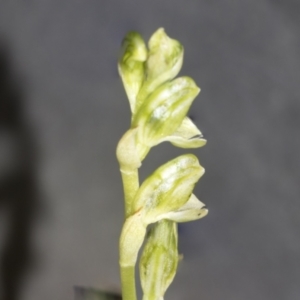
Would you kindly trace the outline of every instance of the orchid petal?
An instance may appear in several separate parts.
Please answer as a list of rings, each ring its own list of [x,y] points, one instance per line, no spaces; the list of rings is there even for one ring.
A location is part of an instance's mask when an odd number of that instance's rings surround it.
[[[191,120],[187,117],[185,117],[182,122],[178,129],[171,135],[161,140],[160,142],[167,141],[171,142],[174,146],[182,148],[197,148],[201,147],[205,145],[207,141],[203,138],[203,136],[201,132]]]
[[[161,215],[161,219],[166,219],[171,220],[177,222],[187,222],[196,220],[205,217],[209,211],[205,208],[205,204],[204,204],[199,200],[197,198],[194,194],[192,194],[188,201],[181,207],[178,210],[169,212],[163,215]]]

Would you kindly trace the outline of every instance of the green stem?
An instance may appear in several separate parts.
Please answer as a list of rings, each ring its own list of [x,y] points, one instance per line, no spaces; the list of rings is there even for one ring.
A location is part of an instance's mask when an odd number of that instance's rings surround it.
[[[124,267],[121,266],[120,268],[122,289],[122,300],[137,300],[136,294],[135,281],[135,268],[134,266]]]
[[[139,180],[138,169],[132,169],[132,170],[125,172],[121,170],[123,185],[125,205],[125,219],[132,215],[133,212],[132,205],[134,198],[139,188]],[[135,265],[131,266],[125,266],[127,267],[120,266],[121,279],[122,293],[122,300],[137,300],[136,294],[135,277]],[[122,246],[119,251],[123,251]]]
[[[133,212],[132,209],[132,203],[137,191],[138,191],[139,187],[139,180],[138,169],[134,169],[129,172],[127,172],[121,171],[123,186],[125,202],[125,218],[129,217]]]

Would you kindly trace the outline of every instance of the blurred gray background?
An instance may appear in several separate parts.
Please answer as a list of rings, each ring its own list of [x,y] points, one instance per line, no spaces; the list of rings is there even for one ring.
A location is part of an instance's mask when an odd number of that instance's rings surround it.
[[[185,48],[185,60],[181,74],[193,77],[202,90],[191,109],[190,115],[208,139],[208,146],[194,151],[207,171],[196,187],[196,194],[210,209],[209,215],[201,221],[180,225],[180,252],[184,254],[176,279],[166,295],[166,299],[237,300],[300,300],[300,160],[300,85],[300,2],[296,0],[242,0],[238,1],[190,0],[115,1],[87,0],[0,0],[0,294],[1,300],[73,300],[73,285],[119,291],[118,254],[118,239],[123,218],[122,187],[115,154],[116,143],[129,125],[130,111],[116,67],[121,40],[129,29],[139,31],[147,40],[158,27],[163,27],[170,36],[182,42]],[[164,144],[152,150],[142,167],[141,174],[142,179],[161,164],[185,151]]]

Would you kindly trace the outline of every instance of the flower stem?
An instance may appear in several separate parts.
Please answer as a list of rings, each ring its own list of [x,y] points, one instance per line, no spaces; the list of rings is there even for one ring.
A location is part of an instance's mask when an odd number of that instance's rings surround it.
[[[129,218],[133,212],[132,205],[135,195],[139,188],[139,178],[138,169],[132,169],[129,171],[121,171],[122,178],[123,184],[124,195],[125,205],[125,219]],[[135,277],[135,265],[131,266],[124,266],[120,265],[121,282],[122,290],[122,300],[137,300],[136,294]],[[120,251],[123,251],[122,247],[120,247]]]
[[[137,300],[136,294],[135,281],[135,266],[131,266],[123,267],[121,265],[120,270],[121,275],[122,293],[122,300]]]
[[[139,180],[138,169],[132,169],[131,171],[125,172],[121,170],[122,179],[123,183],[124,196],[125,200],[125,218],[129,217],[133,212],[132,209],[132,203],[136,193],[139,188]]]

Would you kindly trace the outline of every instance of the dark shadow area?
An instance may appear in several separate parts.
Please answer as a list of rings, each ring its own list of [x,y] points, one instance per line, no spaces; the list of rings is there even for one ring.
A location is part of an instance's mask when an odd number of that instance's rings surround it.
[[[27,126],[26,119],[23,107],[24,101],[22,90],[14,76],[9,55],[9,49],[0,41],[0,215],[6,217],[0,221],[0,226],[5,222],[5,233],[0,246],[0,300],[16,300],[20,299],[23,281],[31,265],[32,261],[31,233],[36,215],[38,203],[38,194],[37,190],[35,169],[37,160],[36,153],[36,146],[34,142],[32,134]]]
[[[121,294],[120,296],[119,294],[112,292],[102,291],[91,288],[88,288],[75,286],[74,288],[75,296],[75,300],[122,300]]]

